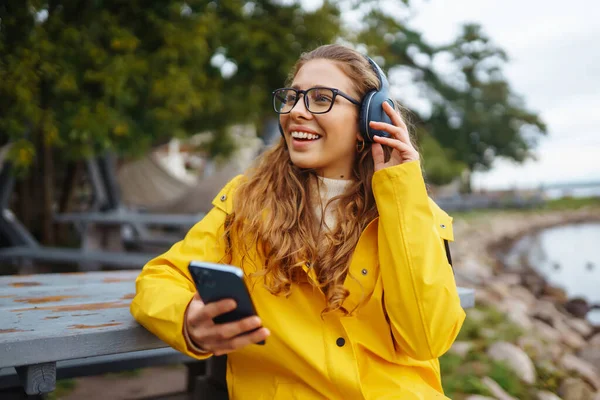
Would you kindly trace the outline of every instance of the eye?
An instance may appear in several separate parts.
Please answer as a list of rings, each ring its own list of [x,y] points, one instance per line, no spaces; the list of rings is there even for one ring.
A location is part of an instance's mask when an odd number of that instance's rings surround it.
[[[288,93],[285,97],[284,102],[289,103],[287,104],[293,103],[295,102],[297,97],[295,93]]]
[[[311,93],[310,97],[311,101],[322,104],[330,104],[333,96],[330,90],[312,90]]]

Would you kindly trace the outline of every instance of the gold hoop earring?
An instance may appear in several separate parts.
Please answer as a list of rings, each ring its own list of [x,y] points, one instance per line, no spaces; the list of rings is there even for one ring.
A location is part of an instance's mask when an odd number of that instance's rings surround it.
[[[356,144],[357,152],[360,153],[364,150],[365,146],[365,141],[363,140],[361,141],[357,141],[357,146]]]

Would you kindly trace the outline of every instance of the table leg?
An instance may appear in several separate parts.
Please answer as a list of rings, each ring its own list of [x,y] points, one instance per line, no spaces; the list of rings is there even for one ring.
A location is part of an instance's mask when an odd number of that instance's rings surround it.
[[[51,363],[46,363],[31,365],[17,367],[15,368],[25,391],[26,395],[35,395],[48,393],[54,391],[56,387],[56,362],[49,362]]]

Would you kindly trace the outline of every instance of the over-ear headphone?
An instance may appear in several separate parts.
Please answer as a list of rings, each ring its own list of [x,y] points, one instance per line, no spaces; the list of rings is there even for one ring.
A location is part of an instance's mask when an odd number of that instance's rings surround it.
[[[365,56],[379,80],[379,89],[369,91],[363,98],[360,105],[359,122],[359,129],[363,139],[367,142],[373,142],[373,136],[390,137],[390,134],[384,131],[371,128],[368,124],[372,121],[381,122],[392,124],[391,120],[382,108],[383,103],[387,101],[395,109],[394,102],[388,97],[389,83],[386,76],[377,63],[367,56]],[[283,137],[283,128],[279,123],[279,131]]]
[[[389,83],[384,73],[374,60],[368,57],[366,57],[377,76],[380,83],[380,90],[372,90],[367,93],[362,100],[361,104],[361,108],[359,116],[359,127],[361,135],[366,142],[373,142],[373,136],[390,137],[390,134],[382,130],[372,129],[369,125],[370,121],[383,122],[392,124],[391,120],[382,107],[383,103],[387,101],[394,109],[394,102],[390,99],[388,94],[389,88]]]

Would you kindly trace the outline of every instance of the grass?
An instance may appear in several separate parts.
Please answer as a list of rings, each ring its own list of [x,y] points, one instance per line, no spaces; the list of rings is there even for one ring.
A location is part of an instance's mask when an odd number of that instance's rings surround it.
[[[567,197],[563,198],[545,201],[541,206],[524,209],[515,209],[511,208],[507,209],[479,209],[467,211],[457,211],[451,212],[451,215],[456,218],[465,220],[467,221],[489,216],[495,214],[499,214],[505,212],[519,212],[523,213],[545,211],[575,210],[587,207],[596,207],[600,208],[600,197],[572,198]]]
[[[76,379],[64,379],[56,381],[56,390],[48,394],[44,398],[47,400],[59,400],[63,397],[67,395],[71,392],[76,388]]]
[[[541,209],[554,210],[577,209],[585,207],[600,207],[600,197],[573,198],[565,197],[566,198],[551,200],[547,201]]]

